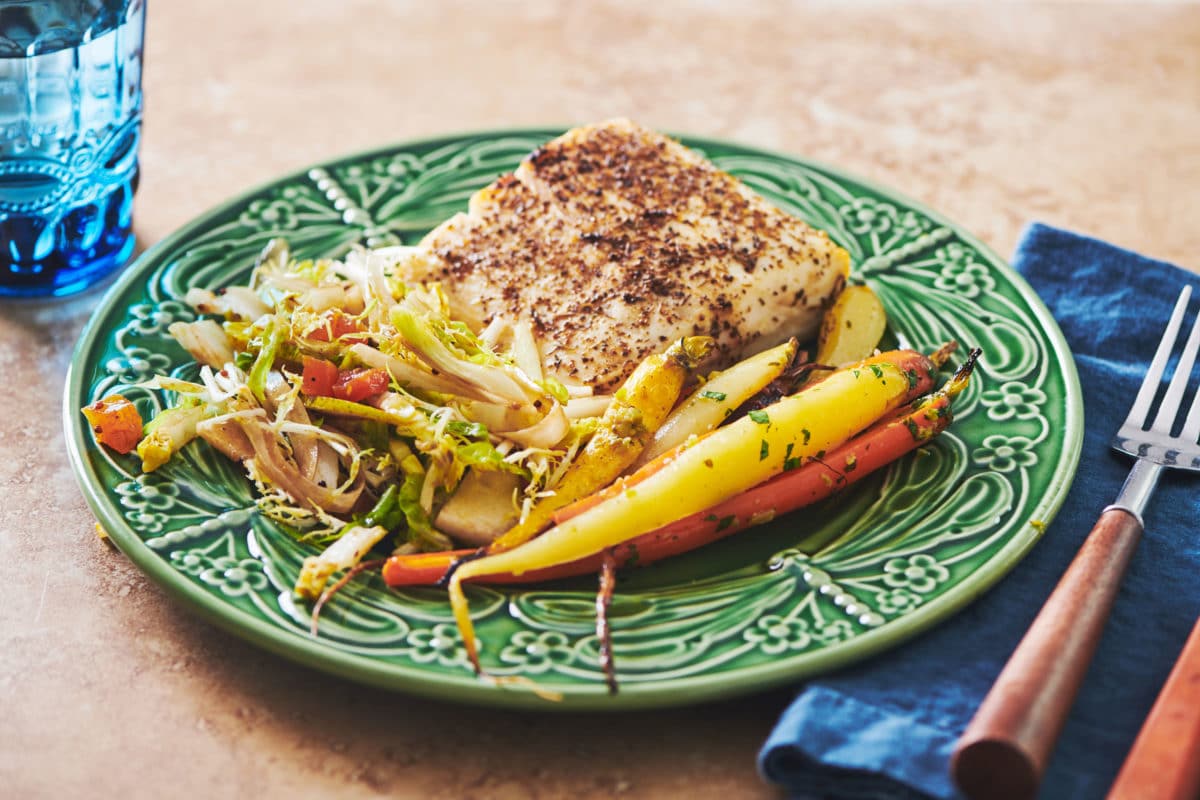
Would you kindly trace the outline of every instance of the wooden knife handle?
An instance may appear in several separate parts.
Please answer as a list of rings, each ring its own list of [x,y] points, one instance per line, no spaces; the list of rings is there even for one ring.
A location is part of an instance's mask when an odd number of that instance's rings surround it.
[[[956,746],[951,763],[952,774],[961,791],[972,800],[1020,800],[1034,797],[1055,742],[1066,719],[1107,620],[1122,577],[1139,540],[1143,527],[1136,517],[1123,509],[1111,508],[1102,513],[1092,531],[1016,649]]]
[[[1200,796],[1200,620],[1198,620],[1141,730],[1108,796],[1108,800],[1194,800]]]

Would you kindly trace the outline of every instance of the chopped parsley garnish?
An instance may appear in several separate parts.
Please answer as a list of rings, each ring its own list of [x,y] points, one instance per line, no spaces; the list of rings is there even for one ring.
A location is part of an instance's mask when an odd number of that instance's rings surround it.
[[[794,443],[789,443],[786,448],[783,466],[784,471],[790,471],[800,466],[802,462],[802,459],[798,457],[793,457],[792,454],[794,447]]]
[[[766,440],[762,440],[760,447],[760,461],[764,460],[768,457],[769,453],[769,444]]]
[[[725,401],[727,397],[727,393],[709,390],[705,390],[701,392],[701,397],[719,402]]]
[[[723,518],[718,522],[717,531],[722,531],[731,526],[736,520],[736,515],[730,515]]]
[[[801,430],[803,438],[803,444],[806,445],[808,444],[811,438],[811,432],[805,428]],[[790,451],[790,444],[789,446],[789,453]]]
[[[877,379],[878,378],[882,379],[884,376],[883,369],[879,365],[873,364],[868,366]]]
[[[770,421],[768,413],[763,410],[753,410],[748,413],[748,417],[757,424],[767,425]]]

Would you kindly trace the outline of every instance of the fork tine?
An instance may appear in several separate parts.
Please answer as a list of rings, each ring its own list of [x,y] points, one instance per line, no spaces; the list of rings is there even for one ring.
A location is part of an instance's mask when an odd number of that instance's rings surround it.
[[[1198,317],[1192,328],[1178,362],[1172,379],[1150,430],[1168,435],[1177,417],[1183,394],[1190,379],[1197,353],[1200,348],[1200,317]]]
[[[1160,383],[1181,325],[1191,293],[1191,286],[1186,284],[1181,292],[1153,359],[1125,422],[1140,428],[1148,417],[1151,403]]]
[[[1200,442],[1200,387],[1198,387],[1187,415],[1183,429],[1180,434],[1180,438],[1187,443],[1194,445]],[[1196,324],[1200,325],[1200,319],[1199,317]]]
[[[1187,415],[1184,427],[1180,434],[1180,438],[1186,442],[1194,445],[1200,441],[1200,388],[1198,388]]]

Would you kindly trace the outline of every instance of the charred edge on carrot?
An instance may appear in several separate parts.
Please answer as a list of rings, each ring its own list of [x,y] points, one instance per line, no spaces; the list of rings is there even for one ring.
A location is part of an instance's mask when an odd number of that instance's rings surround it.
[[[455,558],[449,565],[443,575],[434,585],[440,588],[447,587],[455,572],[463,565],[471,561],[484,557],[489,554],[487,546],[481,546],[472,553]]]

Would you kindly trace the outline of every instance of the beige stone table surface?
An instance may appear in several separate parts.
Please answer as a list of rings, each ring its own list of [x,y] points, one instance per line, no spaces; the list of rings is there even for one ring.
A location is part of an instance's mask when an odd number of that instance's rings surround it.
[[[153,0],[149,11],[145,76],[146,116],[135,230],[145,247],[230,194],[320,159],[405,138],[476,128],[570,124],[624,114],[663,129],[724,137],[819,158],[905,191],[954,218],[1006,255],[1031,218],[1072,227],[1195,269],[1200,259],[1200,8],[1170,5],[921,5],[876,3],[594,2],[563,3],[276,0]],[[0,556],[5,578],[0,614],[0,798],[333,797],[529,798],[686,797],[695,800],[775,796],[755,773],[753,756],[791,695],[784,690],[711,705],[655,713],[548,716],[457,707],[365,688],[275,658],[193,617],[100,540],[64,454],[59,400],[74,341],[100,296],[95,291],[68,301],[0,305]]]

